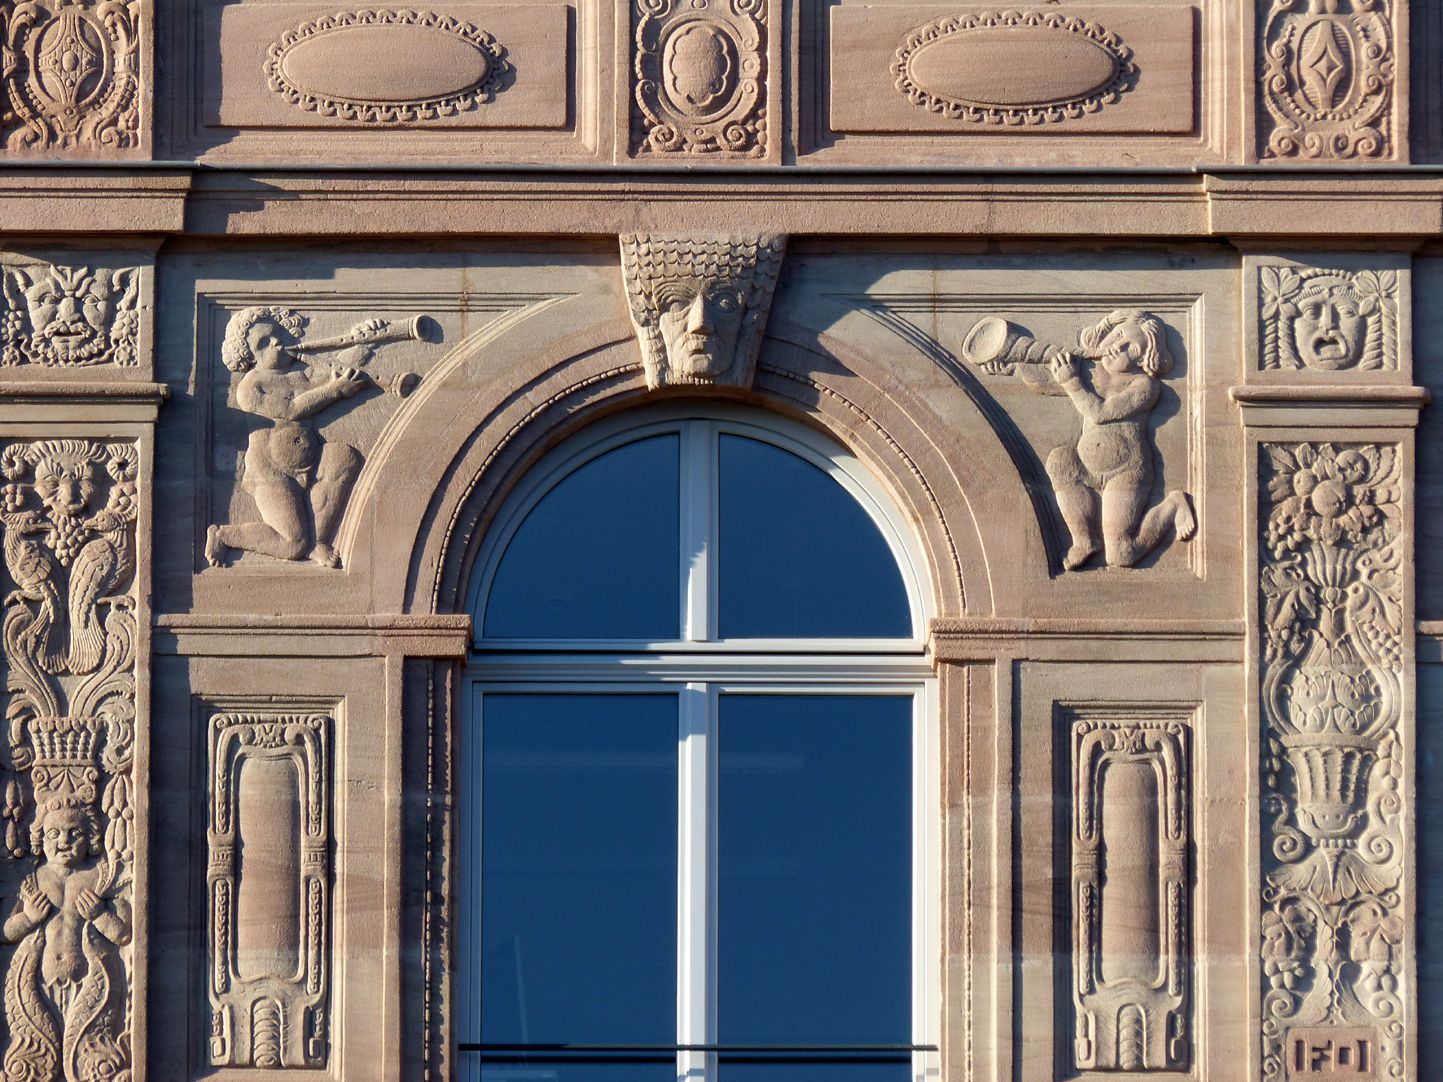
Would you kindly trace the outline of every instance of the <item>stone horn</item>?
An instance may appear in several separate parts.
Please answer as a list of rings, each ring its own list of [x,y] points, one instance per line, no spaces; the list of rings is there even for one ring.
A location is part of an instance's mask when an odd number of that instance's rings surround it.
[[[967,361],[992,374],[1010,374],[1016,365],[1045,365],[1056,355],[1069,347],[1037,340],[1002,317],[988,316],[977,321],[963,339],[961,353]]]
[[[441,337],[441,328],[432,317],[423,314],[401,322],[382,320],[369,320],[358,324],[345,334],[301,342],[294,348],[297,354],[305,355],[338,351],[354,347],[367,347],[401,341],[438,342]],[[420,383],[421,377],[413,372],[403,372],[392,377],[384,383],[374,381],[388,393],[404,398],[410,395]]]

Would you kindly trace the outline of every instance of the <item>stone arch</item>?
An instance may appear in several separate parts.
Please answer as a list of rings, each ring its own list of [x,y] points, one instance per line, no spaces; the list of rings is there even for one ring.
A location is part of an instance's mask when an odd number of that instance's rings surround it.
[[[372,570],[377,603],[413,613],[464,612],[472,564],[486,530],[515,484],[545,453],[577,431],[610,414],[670,398],[695,397],[697,389],[648,391],[631,328],[605,323],[513,364],[496,365],[496,341],[447,366],[448,377],[416,411],[380,462],[356,519],[368,525],[353,532],[351,568]],[[808,423],[844,446],[875,473],[915,531],[928,567],[932,611],[941,617],[995,613],[1003,596],[1020,605],[1030,574],[1047,581],[1046,545],[1015,467],[1001,441],[961,389],[929,401],[897,384],[886,363],[825,336],[808,341],[768,337],[750,391],[725,393],[727,398]],[[382,544],[396,544],[404,534],[414,537],[409,564],[377,559]]]

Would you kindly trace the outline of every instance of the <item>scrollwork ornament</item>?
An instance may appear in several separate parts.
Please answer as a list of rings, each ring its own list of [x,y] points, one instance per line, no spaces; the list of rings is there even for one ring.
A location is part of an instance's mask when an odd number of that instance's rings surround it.
[[[1366,1027],[1380,1035],[1379,1066],[1384,1075],[1402,1075],[1403,1046],[1388,1023],[1401,1013],[1405,926],[1401,781],[1402,659],[1404,588],[1401,464],[1398,449],[1387,445],[1306,443],[1262,446],[1261,701],[1264,725],[1262,934],[1264,1078],[1283,1078],[1283,1044],[1288,1028],[1327,1025]]]
[[[1262,151],[1264,158],[1334,160],[1389,157],[1394,153],[1392,118],[1395,66],[1390,0],[1275,0],[1261,7],[1260,52]]]
[[[634,95],[637,117],[634,151],[639,155],[688,154],[760,157],[766,152],[767,0],[634,0]]]
[[[100,152],[130,149],[139,146],[141,0],[25,0],[0,15],[4,61],[0,71],[0,146],[10,150]]]

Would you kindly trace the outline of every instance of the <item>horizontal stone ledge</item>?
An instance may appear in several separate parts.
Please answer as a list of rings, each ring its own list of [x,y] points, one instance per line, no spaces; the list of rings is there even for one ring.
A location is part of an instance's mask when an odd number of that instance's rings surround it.
[[[960,172],[823,170],[803,168],[678,171],[649,169],[420,171],[350,169],[294,171],[168,166],[163,170],[0,169],[0,233],[57,235],[115,233],[211,236],[463,237],[524,234],[597,236],[646,229],[695,229],[699,220],[715,231],[764,227],[797,235],[888,235],[901,237],[1104,236],[1167,238],[1286,239],[1327,244],[1362,237],[1407,244],[1443,235],[1443,173],[1206,172],[1197,170]]]
[[[1169,660],[1235,663],[1241,660],[1247,628],[1244,620],[1146,620],[1123,623],[1089,618],[1069,619],[1029,619],[998,617],[954,617],[934,619],[929,627],[932,658],[939,662],[989,661],[1001,658],[1020,660],[1138,661]]]
[[[1229,396],[1239,405],[1246,427],[1284,428],[1417,427],[1420,411],[1431,402],[1431,393],[1425,387],[1380,384],[1336,385],[1284,384],[1253,384],[1230,387]]]
[[[224,615],[167,613],[154,616],[158,652],[194,656],[274,656],[293,643],[299,656],[403,656],[457,659],[466,657],[471,643],[472,621],[469,614],[259,615]]]

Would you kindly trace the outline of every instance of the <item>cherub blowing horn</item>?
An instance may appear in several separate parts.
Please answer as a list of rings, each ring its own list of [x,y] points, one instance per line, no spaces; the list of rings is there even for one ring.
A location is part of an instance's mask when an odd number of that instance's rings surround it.
[[[1142,311],[1121,309],[1081,332],[1078,347],[1071,349],[1037,340],[1000,317],[984,317],[972,327],[961,343],[962,357],[991,375],[1014,375],[1035,392],[1068,397],[1081,417],[1082,429],[1077,444],[1055,448],[1045,462],[1059,508],[1073,539],[1063,561],[1066,570],[1079,569],[1101,549],[1109,565],[1131,567],[1172,535],[1185,542],[1195,535],[1197,524],[1190,496],[1182,490],[1169,491],[1158,505],[1150,507],[1155,473],[1155,451],[1148,421],[1161,393],[1161,379],[1174,366],[1163,323],[1156,317]]]
[[[362,368],[375,356],[370,347],[392,342],[413,341],[432,343],[440,341],[441,330],[437,322],[427,315],[419,315],[407,321],[399,323],[377,318],[368,319],[356,324],[345,334],[325,338],[301,340],[291,349],[305,364],[316,366],[306,355],[348,351],[353,367]],[[420,376],[413,372],[404,372],[393,377],[384,384],[374,381],[385,390],[400,397],[407,397],[420,382]]]

